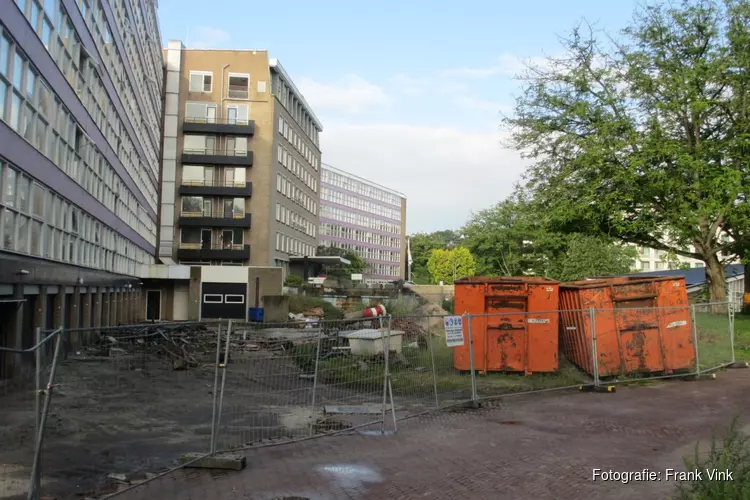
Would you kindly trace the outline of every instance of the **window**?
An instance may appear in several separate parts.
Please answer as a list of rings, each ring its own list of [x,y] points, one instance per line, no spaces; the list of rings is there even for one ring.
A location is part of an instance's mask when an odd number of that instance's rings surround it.
[[[190,165],[184,165],[182,173],[182,181],[183,185],[195,185],[200,186],[204,185],[209,186],[213,186],[214,171],[213,167],[196,166]]]
[[[212,73],[206,72],[191,71],[189,78],[189,92],[195,92],[210,93],[212,90]]]
[[[201,228],[181,228],[181,232],[180,243],[185,244],[201,244]]]
[[[187,196],[181,198],[182,210],[183,213],[193,215],[199,215],[202,213],[204,206],[202,197],[195,197]]]
[[[230,73],[229,76],[228,87],[228,97],[231,99],[249,99],[249,83],[250,79],[248,74],[236,74]]]
[[[185,152],[196,154],[214,154],[215,137],[211,136],[197,135],[186,135],[184,138],[183,148]]]
[[[232,216],[236,218],[240,218],[244,217],[245,213],[245,198],[234,198],[232,201]]]
[[[32,186],[32,214],[37,217],[44,217],[44,205],[45,201],[46,191],[40,184],[34,183]]]
[[[189,102],[186,105],[185,120],[186,122],[209,123],[215,123],[216,119],[216,104]]]
[[[4,36],[0,36],[0,74],[7,76],[9,73],[10,49],[10,43],[8,39]]]
[[[248,123],[249,111],[249,105],[229,105],[227,108],[227,123],[232,124],[246,125]]]
[[[245,299],[244,295],[234,294],[226,294],[224,297],[224,303],[229,304],[244,304],[245,300]]]
[[[204,303],[214,303],[219,304],[223,303],[223,296],[220,294],[204,294]]]
[[[225,170],[225,185],[238,187],[239,186],[245,186],[246,182],[246,169],[243,167],[227,167]]]

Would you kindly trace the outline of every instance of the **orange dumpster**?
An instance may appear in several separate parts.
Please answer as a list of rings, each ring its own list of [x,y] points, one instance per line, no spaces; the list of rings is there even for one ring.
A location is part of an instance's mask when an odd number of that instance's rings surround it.
[[[562,311],[560,315],[562,351],[569,360],[588,373],[593,375],[592,336],[596,335],[596,356],[599,377],[638,373],[671,372],[693,367],[695,359],[690,308],[684,277],[633,276],[606,278],[564,283],[560,285],[560,302]],[[592,326],[591,308],[595,308],[594,321]]]
[[[555,372],[558,367],[558,282],[540,277],[472,277],[456,280],[455,285],[455,314],[469,313],[476,316],[471,319],[471,328],[473,340],[474,369],[481,372],[495,371],[532,373],[537,372]],[[468,339],[467,333],[465,345],[454,348],[454,367],[465,372],[471,369]]]

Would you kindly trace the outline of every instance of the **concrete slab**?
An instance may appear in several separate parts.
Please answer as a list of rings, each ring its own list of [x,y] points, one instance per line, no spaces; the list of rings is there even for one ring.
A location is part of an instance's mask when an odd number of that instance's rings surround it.
[[[233,470],[242,471],[246,466],[246,458],[244,455],[230,454],[219,454],[212,456],[204,457],[204,453],[189,453],[183,455],[179,462],[183,464],[191,462],[186,468],[199,468],[210,469]]]

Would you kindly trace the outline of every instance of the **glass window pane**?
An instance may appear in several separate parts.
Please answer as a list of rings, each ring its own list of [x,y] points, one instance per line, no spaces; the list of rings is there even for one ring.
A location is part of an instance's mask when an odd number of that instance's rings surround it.
[[[245,198],[234,198],[233,209],[233,216],[238,217],[244,216],[245,210]]]
[[[10,43],[8,39],[4,36],[0,36],[0,71],[3,75],[7,76],[9,75],[10,47]]]
[[[181,228],[181,243],[188,244],[201,244],[201,228]]]
[[[37,121],[35,145],[39,151],[46,156],[47,154],[47,149],[48,141],[46,140],[47,136],[47,124],[38,117]]]
[[[182,179],[184,185],[202,185],[204,178],[204,168],[201,166],[183,165]]]
[[[16,249],[18,252],[28,253],[29,249],[28,239],[29,237],[29,219],[22,215],[18,215],[18,227]]]
[[[4,81],[0,80],[0,120],[3,120],[7,121],[8,119],[5,114],[5,105],[8,87],[8,86]]]
[[[46,189],[40,185],[35,182],[32,187],[32,214],[39,217],[44,217],[44,210],[46,194]]]
[[[17,202],[18,209],[24,213],[28,213],[29,209],[29,198],[30,182],[29,178],[23,176],[19,176],[18,179]]]
[[[203,206],[203,201],[202,197],[192,197],[188,196],[186,197],[182,197],[182,211],[189,213],[201,213]]]
[[[27,105],[25,109],[24,127],[24,131],[23,135],[27,140],[32,141],[34,136],[34,122],[35,112],[31,106]]]
[[[51,43],[51,25],[46,19],[43,21],[42,34],[42,41],[46,49],[49,51],[53,46]]]
[[[30,69],[32,68],[27,68],[27,72],[26,87],[27,96],[31,99],[33,98],[35,90],[36,77],[35,73]]]
[[[21,125],[21,100],[19,95],[14,92],[12,98],[11,104],[10,123],[11,127],[16,131],[20,131]]]
[[[17,53],[15,53],[14,59],[13,80],[13,84],[16,89],[20,91],[22,90],[24,66],[24,59]]]
[[[32,221],[31,232],[31,239],[30,252],[31,254],[41,256],[42,254],[42,230],[43,224],[38,221]]]
[[[15,234],[15,224],[16,214],[10,210],[4,209],[4,220],[3,243],[3,248],[10,250],[14,250]]]
[[[239,228],[235,228],[234,230],[233,228],[233,244],[238,245],[242,245],[243,243],[243,234],[244,234],[243,230]]]

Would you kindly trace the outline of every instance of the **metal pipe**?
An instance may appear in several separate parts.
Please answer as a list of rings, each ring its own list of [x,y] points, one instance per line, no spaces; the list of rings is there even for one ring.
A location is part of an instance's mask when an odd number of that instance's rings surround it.
[[[43,440],[44,434],[44,430],[49,412],[54,386],[54,382],[63,341],[61,337],[62,333],[56,338],[56,342],[52,364],[41,415],[39,423],[31,475],[28,496],[28,500],[37,500],[39,493],[37,486],[37,480],[39,479],[40,463]]]
[[[215,371],[213,391],[212,423],[211,432],[210,452],[215,453],[215,445],[217,429],[216,422],[218,391],[219,370],[221,345],[221,322],[219,322],[217,336],[217,340],[215,366]]]
[[[217,411],[216,426],[216,433],[214,439],[213,448],[215,449],[217,445],[220,426],[220,422],[223,405],[226,377],[226,370],[229,358],[230,341],[233,325],[233,321],[231,318],[228,323],[224,359],[222,365],[222,376],[219,403]]]
[[[734,339],[735,332],[734,331],[734,312],[733,307],[731,302],[729,302],[727,307],[728,311],[729,327],[730,344],[731,352],[731,362],[734,363],[736,362],[735,354]]]
[[[596,326],[596,309],[592,307],[589,311],[591,326],[592,348],[592,366],[594,382],[594,387],[599,387],[600,383],[599,375],[598,358],[598,350]]]
[[[383,391],[382,411],[381,420],[381,434],[385,435],[385,422],[387,407],[388,389],[389,369],[388,371],[389,362],[388,358],[389,346],[386,344],[385,331],[382,325],[382,318],[381,320],[381,328],[380,328],[383,347],[384,357]],[[388,343],[391,341],[388,338]]]
[[[693,333],[693,338],[695,357],[696,370],[695,374],[700,374],[699,351],[696,318],[696,305],[694,304],[690,307],[691,313],[691,317]]]
[[[220,91],[221,101],[220,109],[217,112],[217,119],[221,119],[222,117],[223,105],[226,99],[229,99],[224,97],[224,78],[226,69],[231,65],[227,64],[223,66],[221,76],[221,87]]]
[[[429,346],[431,359],[432,369],[433,387],[435,399],[436,409],[440,408],[438,392],[436,370],[434,350],[432,335],[429,330],[426,333],[427,337],[427,341]]]
[[[310,436],[314,435],[315,416],[316,394],[318,379],[319,362],[320,358],[321,339],[323,334],[323,329],[321,328],[318,334],[317,342],[316,355],[314,374],[312,395],[311,406],[311,413]]]
[[[466,314],[465,312],[464,316],[466,316],[468,325],[467,324],[469,347],[470,362],[471,378],[471,398],[474,403],[478,402],[477,388],[476,383],[476,375],[474,357],[473,341],[472,326],[472,314]]]

